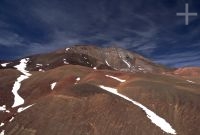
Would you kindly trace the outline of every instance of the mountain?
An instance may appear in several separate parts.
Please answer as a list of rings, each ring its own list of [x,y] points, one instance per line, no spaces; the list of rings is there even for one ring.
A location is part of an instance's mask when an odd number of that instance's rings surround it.
[[[200,79],[199,74],[200,68],[188,68],[172,69],[162,65],[156,64],[140,55],[120,48],[110,47],[112,48],[103,48],[92,46],[80,45],[55,51],[55,52],[30,56],[18,60],[1,63],[0,72],[0,135],[59,135],[133,135],[160,135],[167,134],[190,135],[200,134],[200,118],[199,114],[200,110]]]
[[[155,64],[151,61],[147,59],[142,56],[123,49],[114,47],[108,48],[102,48],[94,46],[81,45],[77,45],[70,48],[62,49],[52,53],[35,55],[29,57],[29,62],[26,68],[30,71],[37,71],[40,69],[47,70],[55,68],[66,64],[79,65],[93,68],[94,66],[98,69],[108,69],[113,70],[135,72],[133,71],[150,72],[161,72],[169,70],[165,67],[161,65]],[[14,65],[19,64],[20,59],[15,61],[11,62],[5,67],[8,68],[13,68]]]
[[[182,76],[189,77],[199,78],[200,76],[200,68],[198,67],[183,67],[185,68],[180,68],[174,71],[174,74]]]

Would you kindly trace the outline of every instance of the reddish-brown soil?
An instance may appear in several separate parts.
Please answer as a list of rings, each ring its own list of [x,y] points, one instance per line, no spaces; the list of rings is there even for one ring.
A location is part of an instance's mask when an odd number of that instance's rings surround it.
[[[200,76],[200,68],[198,67],[189,67],[185,68],[180,68],[176,70],[175,70],[174,74],[180,75],[181,76],[194,77],[199,78]]]
[[[47,56],[42,56],[33,58],[36,62],[27,68],[30,69],[32,76],[23,82],[19,91],[19,95],[25,100],[25,104],[18,107],[24,107],[33,104],[35,105],[20,113],[16,113],[18,108],[11,108],[14,101],[14,96],[11,91],[14,83],[21,73],[12,67],[14,62],[7,67],[0,69],[0,106],[6,105],[10,113],[0,111],[0,123],[5,122],[4,126],[0,127],[0,132],[5,129],[5,135],[163,135],[167,134],[149,120],[143,110],[131,103],[98,87],[100,85],[116,88],[122,94],[142,104],[169,122],[176,131],[178,135],[199,135],[200,131],[199,127],[200,123],[200,88],[199,68],[189,68],[189,70],[181,69],[177,70],[173,73],[164,74],[151,72],[124,72],[106,68],[95,70],[88,66],[76,63],[65,65],[61,63],[56,64],[50,68],[44,68],[46,72],[40,72],[33,68],[35,63],[44,62]],[[117,77],[127,82],[120,82],[114,79],[104,76],[107,75]],[[58,82],[52,91],[50,85],[54,82]],[[14,117],[14,121],[8,122],[12,117]],[[188,79],[194,81],[194,83],[188,82]],[[80,76],[80,81],[75,80]],[[58,54],[62,52],[58,51],[55,53]]]

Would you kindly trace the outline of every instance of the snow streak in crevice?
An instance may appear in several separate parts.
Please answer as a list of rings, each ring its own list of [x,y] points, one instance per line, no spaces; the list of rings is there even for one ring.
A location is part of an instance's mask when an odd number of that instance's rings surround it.
[[[30,105],[29,105],[25,107],[22,107],[18,108],[17,112],[20,113],[33,106],[34,104]]]
[[[129,67],[127,68],[131,68],[131,64],[130,64],[125,60],[123,58],[123,62]]]
[[[109,75],[105,75],[105,76],[116,80],[120,82],[125,82],[127,80],[123,80],[117,77],[116,77]]]
[[[57,83],[58,82],[55,82],[51,84],[51,89],[52,91],[55,87]]]
[[[24,99],[21,97],[20,96],[18,93],[19,88],[20,89],[22,81],[23,81],[29,78],[31,75],[26,69],[25,71],[28,62],[29,60],[29,58],[23,58],[25,59],[21,59],[20,64],[15,66],[14,67],[24,75],[20,75],[20,77],[18,77],[14,84],[12,91],[12,92],[14,95],[14,105],[13,103],[12,108],[16,107],[20,105],[24,104]]]
[[[140,108],[146,113],[147,117],[148,118],[150,119],[152,123],[153,123],[162,129],[164,132],[172,134],[176,134],[176,132],[167,121],[156,114],[140,103],[133,100],[126,96],[119,93],[118,93],[117,89],[100,85],[99,87],[103,89],[104,90],[105,90],[122,98],[132,103]]]

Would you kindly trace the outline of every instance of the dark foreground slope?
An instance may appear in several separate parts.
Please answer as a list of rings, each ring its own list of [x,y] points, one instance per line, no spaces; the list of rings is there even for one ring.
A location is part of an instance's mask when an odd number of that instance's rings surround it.
[[[18,93],[26,101],[23,105],[12,108],[14,100],[14,96],[12,92],[13,85],[17,78],[21,73],[10,66],[0,69],[0,106],[6,105],[6,109],[11,112],[0,111],[0,123],[5,123],[0,128],[6,135],[79,135],[161,135],[169,133],[167,133],[150,121],[143,110],[130,102],[99,87],[101,85],[117,89],[119,93],[123,94],[131,99],[140,103],[167,121],[176,131],[177,135],[196,135],[200,134],[199,126],[200,124],[200,118],[199,114],[200,110],[200,82],[195,81],[194,77],[186,78],[182,76],[171,73],[135,72],[125,72],[109,69],[98,70],[75,63],[74,64],[56,65],[56,68],[45,69],[42,72],[30,69],[34,66],[28,65],[32,75],[27,79],[23,81]],[[30,105],[33,105],[21,112],[17,112],[19,107],[26,107]],[[51,89],[51,84],[56,82],[54,89]],[[44,56],[40,55],[35,61],[39,62],[39,59]],[[115,79],[110,77],[116,77]]]

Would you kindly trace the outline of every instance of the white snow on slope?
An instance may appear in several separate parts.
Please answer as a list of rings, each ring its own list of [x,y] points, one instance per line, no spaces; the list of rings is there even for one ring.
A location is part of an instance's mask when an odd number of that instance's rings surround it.
[[[4,123],[1,123],[0,126],[1,127],[5,125]]]
[[[97,67],[93,67],[94,70],[97,70]]]
[[[146,114],[147,116],[151,121],[153,123],[162,129],[164,132],[172,134],[176,134],[176,132],[166,120],[160,117],[156,114],[143,105],[138,102],[135,101],[126,96],[119,93],[118,93],[117,89],[100,85],[99,87],[105,90],[118,96],[130,102],[131,102],[142,109]]]
[[[106,59],[105,61],[108,67],[109,66],[111,65],[107,62],[107,61]]]
[[[128,66],[129,69],[131,66],[126,60],[124,60],[122,61]]]
[[[75,84],[79,83],[77,82],[80,81],[80,77],[77,77],[76,80]]]
[[[10,113],[10,111],[8,110],[5,111],[8,113]]]
[[[14,98],[14,105],[13,103],[12,108],[16,107],[24,103],[24,99],[21,97],[20,96],[18,93],[18,89],[19,90],[21,86],[21,82],[29,77],[26,77],[28,76],[22,75],[16,79],[18,80],[16,81],[15,82],[12,90],[12,94],[13,93],[15,97]]]
[[[0,135],[4,135],[5,134],[5,130],[2,130],[1,134],[0,132]]]
[[[17,112],[19,113],[33,106],[34,104],[24,107],[22,107],[18,108]]]
[[[105,76],[116,80],[120,82],[125,82],[127,80],[123,80],[119,78],[113,76],[107,75],[105,75]]]
[[[51,90],[53,90],[57,83],[58,82],[55,82],[51,84]]]
[[[3,67],[5,67],[10,63],[4,63],[0,65]]]
[[[80,81],[80,77],[78,77],[77,76],[76,81]]]
[[[67,59],[63,59],[64,64],[70,64],[65,60]]]
[[[0,111],[5,111],[6,109],[6,105],[2,105],[4,106],[0,106]]]
[[[45,70],[41,69],[39,69],[39,72],[45,72]]]
[[[138,66],[138,69],[141,71],[145,71],[143,70],[145,69],[140,66]]]
[[[196,83],[190,80],[186,80],[187,82],[195,84],[193,83]]]
[[[29,58],[23,58],[25,59],[21,59],[20,64],[13,67],[18,68],[16,69],[22,73],[27,76],[31,76],[32,75],[28,72],[30,71],[25,70],[26,67],[29,60]]]
[[[66,52],[67,51],[71,48],[66,48]]]
[[[24,103],[24,99],[23,98],[19,96],[18,91],[19,90],[21,86],[21,82],[29,78],[30,75],[31,77],[31,74],[26,70],[25,69],[27,64],[29,60],[29,58],[26,58],[21,60],[19,65],[13,66],[19,71],[24,74],[17,78],[17,79],[14,84],[12,91],[12,92],[14,95],[14,105],[13,103],[12,108],[16,107]]]
[[[10,111],[6,109],[6,105],[2,105],[4,106],[0,106],[0,111],[10,113]]]
[[[36,64],[36,67],[42,67],[44,65],[42,64]]]
[[[64,61],[64,64],[70,64],[68,62]]]
[[[8,121],[11,122],[14,120],[14,117],[13,117]]]

